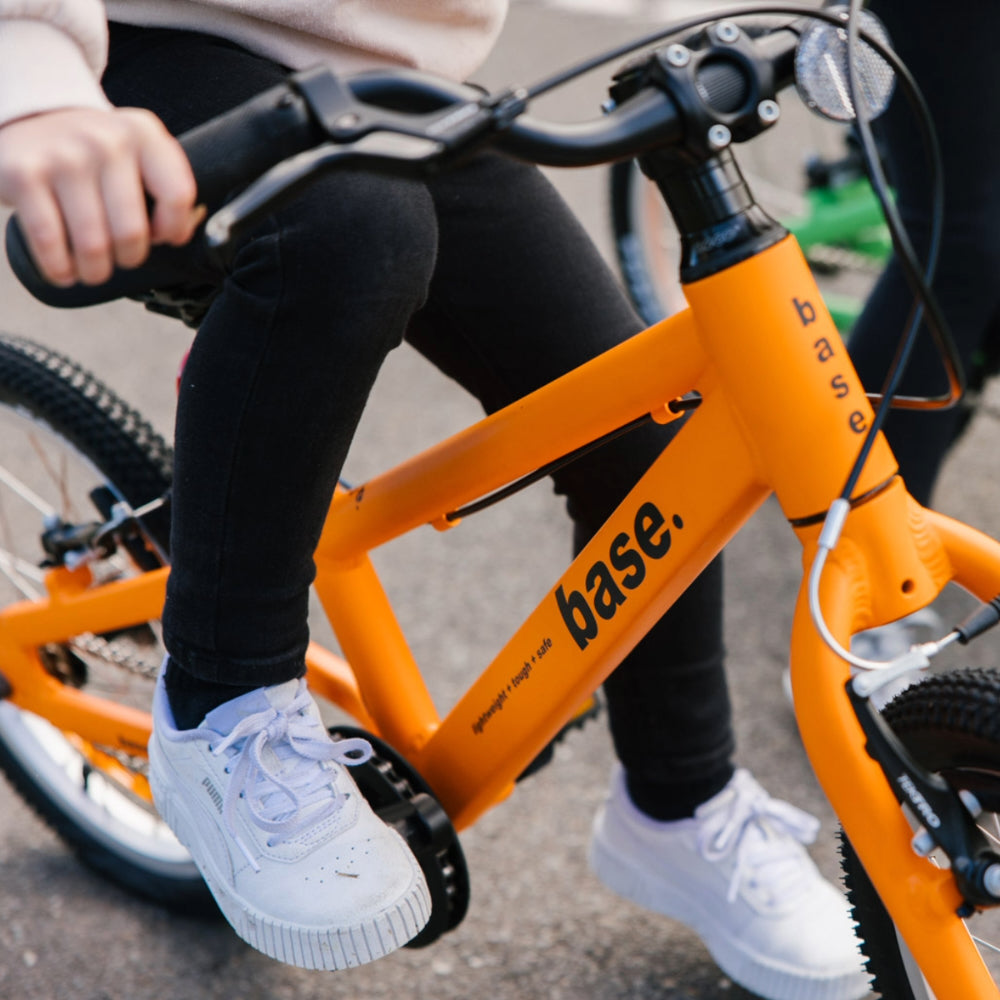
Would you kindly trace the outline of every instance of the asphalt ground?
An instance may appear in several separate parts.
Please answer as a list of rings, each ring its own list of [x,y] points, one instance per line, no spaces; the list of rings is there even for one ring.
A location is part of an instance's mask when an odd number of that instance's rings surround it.
[[[0,996],[20,1000],[203,1000],[239,997],[248,1000],[373,1000],[386,997],[443,1000],[486,996],[500,1000],[731,1000],[747,995],[721,974],[697,938],[683,926],[640,910],[605,890],[587,870],[585,855],[591,819],[604,793],[612,752],[600,720],[560,744],[554,762],[462,835],[472,879],[472,904],[462,925],[426,950],[404,950],[365,968],[334,974],[306,972],[276,963],[244,946],[223,923],[178,918],[128,896],[83,868],[10,790],[0,790]],[[445,709],[549,587],[570,556],[569,523],[544,482],[469,522],[470,529],[440,534],[427,528],[378,552],[375,559],[436,699]],[[739,758],[772,792],[816,813],[824,824],[813,854],[826,874],[836,879],[835,821],[812,775],[779,685],[800,571],[796,543],[770,501],[728,549],[726,616]],[[191,331],[126,303],[66,314],[34,304],[3,269],[0,273],[1,328],[53,345],[91,368],[169,435],[172,420],[174,376]],[[347,479],[361,480],[479,417],[475,404],[405,347],[387,363],[347,464]],[[479,78],[491,86],[530,82],[579,57],[644,31],[663,7],[625,2],[616,18],[521,1],[515,5],[500,45]],[[993,472],[995,416],[984,412],[948,463],[937,506],[994,533],[1000,532]],[[833,141],[786,98],[786,120],[746,160],[768,180],[795,190],[806,149]],[[552,174],[603,250],[609,249],[604,170]],[[537,109],[569,120],[594,114],[604,90],[600,79],[589,78]],[[317,621],[316,638],[329,638]]]

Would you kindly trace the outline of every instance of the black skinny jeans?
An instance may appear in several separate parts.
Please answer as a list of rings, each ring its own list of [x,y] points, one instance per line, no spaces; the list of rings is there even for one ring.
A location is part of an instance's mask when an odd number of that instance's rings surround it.
[[[243,242],[199,331],[184,370],[178,403],[170,579],[163,626],[170,655],[188,672],[206,681],[267,685],[301,675],[307,638],[307,598],[314,571],[312,555],[336,481],[376,374],[389,351],[405,339],[493,412],[638,331],[640,324],[589,239],[538,170],[489,153],[452,172],[421,183],[345,170],[322,180]],[[732,740],[721,636],[721,561],[717,560],[606,683],[615,748],[647,808],[664,815],[686,811],[728,780]],[[114,104],[150,107],[177,134],[280,81],[284,70],[231,44],[199,34],[113,26],[105,88]],[[553,477],[573,520],[577,548],[596,530],[669,439],[670,430],[650,425],[566,467]]]
[[[872,10],[884,20],[897,51],[915,77],[931,111],[940,142],[944,166],[945,212],[939,265],[934,287],[971,385],[978,386],[1000,361],[1000,80],[996,74],[996,39],[1000,30],[1000,4],[993,0],[957,0],[945,9],[933,0],[873,0]],[[875,124],[884,142],[888,172],[897,194],[897,205],[921,259],[925,261],[930,232],[930,183],[926,156],[914,118],[904,97],[897,91],[887,113]],[[944,457],[967,424],[972,411],[968,404],[945,411],[893,411],[886,424],[886,433],[909,489],[921,503],[929,503]],[[881,390],[914,297],[896,260],[885,269],[851,336],[851,353],[865,387],[873,391]],[[906,395],[936,395],[947,391],[947,380],[929,332],[924,327],[900,389]]]

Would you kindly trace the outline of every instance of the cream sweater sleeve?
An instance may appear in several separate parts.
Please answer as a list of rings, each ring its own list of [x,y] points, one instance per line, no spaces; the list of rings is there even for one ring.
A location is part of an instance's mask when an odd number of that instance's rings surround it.
[[[98,82],[107,57],[107,27],[103,4],[98,0],[0,0],[0,124],[34,113],[65,107],[109,107],[108,103]]]

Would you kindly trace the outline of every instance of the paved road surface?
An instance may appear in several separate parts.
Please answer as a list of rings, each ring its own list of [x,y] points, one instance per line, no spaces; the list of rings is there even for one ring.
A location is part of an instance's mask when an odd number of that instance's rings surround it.
[[[746,995],[722,976],[694,935],[673,923],[642,912],[605,891],[588,872],[584,858],[590,820],[602,796],[611,753],[603,723],[569,738],[553,763],[463,836],[474,885],[470,912],[461,927],[426,951],[404,951],[366,968],[342,974],[309,973],[281,966],[244,947],[223,925],[178,919],[126,896],[83,870],[8,789],[0,794],[0,996],[20,1000],[204,1000],[240,997],[244,1000],[373,1000],[377,998],[535,1000],[729,1000]],[[379,554],[378,560],[440,704],[447,705],[548,587],[570,551],[564,516],[546,485],[542,485],[444,537],[427,529]],[[828,874],[837,873],[831,816],[813,779],[779,688],[798,570],[796,553],[774,505],[768,503],[730,550],[727,583],[727,628],[740,757],[770,789],[819,814],[825,823],[815,854]],[[188,331],[125,303],[72,315],[47,311],[29,301],[4,271],[0,276],[3,328],[49,342],[95,369],[169,433],[176,365],[188,342]],[[388,363],[349,461],[348,478],[361,479],[477,416],[471,402],[406,349]],[[528,82],[645,27],[663,5],[619,0],[614,18],[593,15],[607,0],[556,7],[526,1],[516,4],[500,47],[481,77],[492,85]],[[984,418],[955,456],[939,501],[947,510],[1000,531],[989,472],[993,418]],[[755,169],[793,184],[802,143],[824,142],[824,131],[796,116],[788,100],[789,123],[753,157]],[[559,176],[557,180],[601,245],[607,247],[602,170]],[[601,82],[589,79],[545,109],[570,116],[590,114],[601,98]]]

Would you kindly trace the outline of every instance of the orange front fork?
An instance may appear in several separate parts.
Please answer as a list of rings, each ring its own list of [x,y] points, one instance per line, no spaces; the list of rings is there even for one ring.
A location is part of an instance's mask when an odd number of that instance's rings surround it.
[[[874,415],[847,353],[794,241],[788,239],[738,266],[686,287],[708,353],[756,459],[803,544],[806,569],[812,564],[823,513],[842,490]],[[822,642],[808,610],[807,578],[799,595],[792,640],[792,678],[796,712],[807,753],[821,784],[879,894],[939,999],[970,1000],[998,996],[997,988],[956,910],[962,901],[951,876],[913,853],[910,846],[912,831],[880,767],[867,755],[863,732],[844,689],[850,675],[849,665]],[[906,493],[885,439],[879,435],[852,497],[856,502],[822,577],[821,604],[827,625],[844,647],[854,632],[897,619],[932,602],[950,580],[955,580],[986,601],[1000,591],[1000,543],[922,508]]]
[[[963,903],[950,873],[915,854],[910,845],[912,830],[879,765],[866,752],[863,731],[843,688],[850,677],[849,665],[822,642],[812,621],[804,582],[797,606],[792,639],[792,680],[796,714],[808,755],[822,786],[879,895],[937,997],[984,1000],[999,993],[956,909]],[[1000,544],[961,525],[955,533],[948,519],[926,511],[912,500],[898,478],[886,491],[852,511],[824,570],[820,589],[823,617],[831,631],[845,647],[852,633],[871,624],[892,620],[929,603],[952,578],[987,599],[1000,590]],[[818,527],[800,531],[807,571],[815,550]],[[975,578],[957,569],[963,562],[976,564]]]

